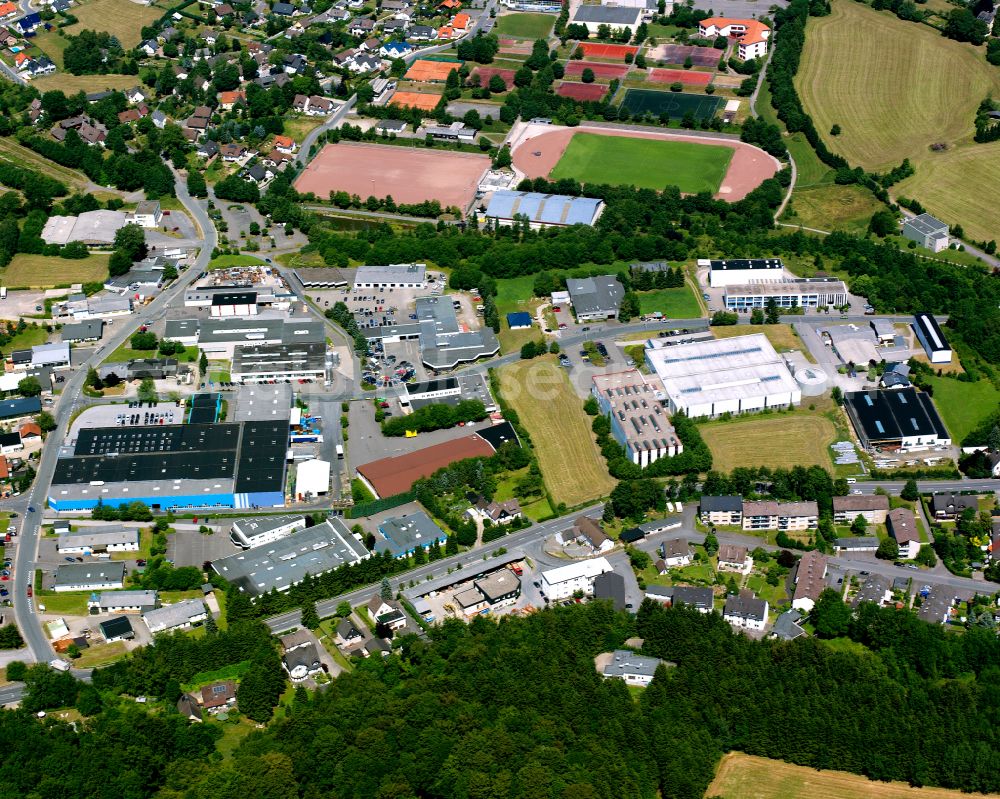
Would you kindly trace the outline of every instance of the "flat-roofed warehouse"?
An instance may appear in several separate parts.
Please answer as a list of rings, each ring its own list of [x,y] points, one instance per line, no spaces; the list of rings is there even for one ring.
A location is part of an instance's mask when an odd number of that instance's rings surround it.
[[[915,315],[913,327],[921,344],[924,348],[930,362],[939,364],[950,363],[952,359],[952,351],[936,319],[931,314],[920,313]]]
[[[951,439],[929,395],[910,387],[901,389],[851,392],[844,395],[845,407],[861,443],[867,449],[907,450],[950,445]]]
[[[335,267],[313,267],[293,270],[292,274],[304,288],[339,288],[346,287],[349,283],[348,279],[340,269]]]
[[[501,225],[512,225],[515,219],[525,217],[533,228],[548,226],[594,225],[603,210],[604,204],[602,200],[593,198],[502,190],[493,193],[484,213],[485,218]]]
[[[609,417],[613,437],[625,448],[627,457],[634,463],[643,467],[663,457],[675,456],[683,451],[683,445],[675,432],[663,403],[664,396],[661,385],[655,386],[638,371],[634,370],[593,376],[592,391],[602,412]]]
[[[339,518],[331,518],[322,523],[261,546],[214,561],[211,568],[253,599],[272,590],[285,591],[303,580],[306,574],[316,576],[368,558],[371,554]]]
[[[368,265],[358,267],[354,280],[355,287],[362,288],[381,288],[379,287],[421,289],[426,287],[426,264],[416,264]]]
[[[776,282],[782,280],[784,273],[784,265],[781,259],[768,259],[725,259],[721,260],[699,259],[696,265],[709,268],[709,286],[715,288],[761,282]]]
[[[239,345],[235,347],[231,368],[231,378],[234,383],[251,383],[275,380],[289,380],[312,379],[325,382],[327,374],[327,357],[325,344],[321,342],[304,342],[291,344]]]
[[[690,417],[715,417],[727,412],[734,414],[772,408],[784,408],[801,403],[801,391],[785,363],[763,333],[731,338],[702,341],[665,347],[647,346],[645,352],[647,365],[662,380],[668,407],[671,413],[682,411]]]
[[[262,318],[258,316],[249,318],[227,317],[213,317],[206,319],[182,319],[168,320],[165,327],[164,338],[190,346],[196,345],[208,355],[232,358],[237,345],[292,344],[316,342],[325,343],[324,326],[322,320],[309,318]]]
[[[283,506],[284,502],[285,470],[289,426],[286,420],[233,423],[97,428],[81,429],[71,455],[58,458],[48,498],[50,507],[58,511],[91,509],[99,502],[113,507],[139,500],[154,509],[219,507],[242,508]]]
[[[766,308],[772,299],[779,308],[814,308],[822,306],[839,307],[848,303],[848,290],[844,281],[822,278],[813,278],[744,284],[726,284],[724,299],[726,310],[740,311],[755,308]]]

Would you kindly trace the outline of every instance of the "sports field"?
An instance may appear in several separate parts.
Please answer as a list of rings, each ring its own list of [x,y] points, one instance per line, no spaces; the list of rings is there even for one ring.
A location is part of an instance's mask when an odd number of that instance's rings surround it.
[[[985,145],[971,143],[975,110],[985,96],[1000,96],[1000,70],[990,65],[974,47],[945,38],[932,28],[903,21],[850,0],[833,0],[830,16],[810,18],[801,67],[795,81],[803,102],[828,146],[855,165],[882,172],[909,158],[916,168],[916,176],[895,186],[894,192],[917,198],[932,212],[951,222],[960,222],[972,237],[989,240],[997,235],[995,208],[1000,207],[1000,143]],[[837,138],[826,135],[833,124],[840,124],[842,132]],[[930,151],[931,144],[946,144],[944,152]]]
[[[707,72],[698,72],[690,70],[655,68],[650,70],[647,79],[648,81],[656,83],[670,83],[679,82],[694,85],[708,85],[712,80],[714,74]]]
[[[583,83],[562,81],[555,91],[557,95],[583,101],[598,101],[608,92],[608,86],[605,84],[594,83],[588,84]]]
[[[532,439],[546,486],[557,504],[562,502],[571,507],[608,495],[616,483],[607,473],[603,459],[594,441],[589,419],[582,410],[582,402],[570,385],[564,369],[557,365],[554,355],[528,361],[521,361],[502,367],[499,372],[501,391],[505,399],[519,414]]]
[[[761,466],[790,468],[797,465],[817,465],[830,469],[831,465],[829,445],[836,439],[836,430],[832,422],[823,416],[803,411],[789,414],[749,416],[728,421],[708,423],[700,427],[701,434],[713,454],[713,469],[727,473],[737,466]]]
[[[712,118],[724,101],[721,97],[710,95],[672,92],[629,88],[626,93],[622,105],[633,115],[649,113],[659,116],[665,113],[672,118],[682,118],[688,111],[692,112],[698,121]]]
[[[141,29],[161,17],[163,12],[155,7],[134,3],[129,0],[86,0],[86,2],[72,8],[71,12],[80,22],[66,28],[67,32],[75,35],[85,29],[108,32],[117,38],[125,49],[131,49],[141,42]]]
[[[953,378],[941,377],[931,377],[930,381],[933,391],[933,401],[955,443],[960,444],[967,435],[1000,407],[1000,391],[988,380],[983,379],[972,383],[959,381]]]
[[[533,39],[545,38],[551,33],[555,20],[555,16],[547,14],[517,12],[504,14],[498,18],[496,28],[498,34],[520,38]]]
[[[429,200],[437,200],[445,207],[455,206],[465,210],[474,197],[479,179],[489,167],[490,159],[484,155],[403,147],[340,142],[326,145],[294,182],[296,190],[303,193],[312,192],[323,200],[333,191],[346,191],[364,198],[371,196],[382,198],[391,195],[397,203],[418,203]]]
[[[108,276],[108,254],[93,254],[84,259],[74,260],[24,253],[15,255],[9,266],[0,270],[0,282],[10,288],[45,288],[105,280]]]
[[[844,772],[816,769],[734,752],[723,756],[714,780],[706,792],[706,797],[719,797],[723,799],[984,799],[985,795],[937,788],[915,788],[900,782],[880,782],[869,780],[865,777]]]
[[[628,70],[628,66],[623,64],[615,64],[595,62],[579,61],[570,61],[565,67],[565,75],[568,77],[580,77],[586,69],[590,69],[598,79],[620,79],[624,77]]]
[[[697,193],[706,191],[713,194],[718,191],[733,156],[733,150],[727,147],[661,140],[606,136],[578,132],[570,141],[562,157],[551,174],[554,179],[575,178],[585,183],[600,183],[616,185],[628,185],[659,190],[669,185],[677,185],[683,193]]]

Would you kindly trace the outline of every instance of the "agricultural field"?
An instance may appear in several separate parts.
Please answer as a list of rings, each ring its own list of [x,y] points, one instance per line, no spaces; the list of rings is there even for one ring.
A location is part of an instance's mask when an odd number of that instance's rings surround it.
[[[984,420],[1000,407],[1000,392],[993,383],[987,380],[981,380],[971,383],[945,377],[931,377],[930,382],[933,389],[933,400],[954,442],[958,444]]]
[[[734,752],[724,756],[706,796],[724,799],[984,799],[985,795],[935,788],[916,788],[900,782],[876,782],[861,776],[838,771],[820,770]]]
[[[807,466],[814,465],[831,468],[829,445],[836,439],[836,429],[833,423],[824,416],[803,411],[770,415],[757,415],[725,421],[708,423],[700,427],[700,431],[713,456],[713,469],[726,473],[738,466],[761,466],[790,468],[797,465]]]
[[[943,38],[936,30],[901,20],[851,0],[833,0],[830,16],[811,18],[797,84],[803,103],[829,147],[855,164],[874,171],[887,171],[908,157],[916,169],[916,175],[896,187],[895,192],[921,200],[933,213],[960,224],[975,238],[995,238],[996,230],[993,210],[1000,205],[999,165],[1000,144],[981,145],[971,142],[975,109],[987,95],[1000,96],[1000,72],[969,45]],[[843,133],[835,137],[827,135],[833,124],[840,124]],[[947,145],[943,152],[930,151],[931,144]],[[977,186],[974,198],[969,196],[968,187]]]
[[[18,143],[15,139],[3,137],[0,141],[0,160],[9,162],[18,166],[29,168],[46,176],[62,182],[70,189],[84,190],[89,184],[88,178],[81,172],[57,164],[49,160]]]
[[[791,211],[782,216],[782,222],[827,231],[840,230],[857,234],[865,234],[872,215],[884,207],[867,189],[856,185],[830,185],[794,190]]]
[[[36,88],[43,94],[47,91],[60,90],[69,95],[82,91],[88,93],[109,90],[124,90],[135,86],[139,81],[137,76],[131,75],[108,74],[84,75],[78,76],[63,72],[52,74],[32,79],[32,86]]]
[[[602,183],[616,185],[629,185],[661,191],[666,185],[677,185],[684,193],[717,192],[725,175],[734,152],[732,148],[683,142],[577,133],[570,141],[562,157],[551,174],[553,179],[574,178],[584,183]]]
[[[555,15],[519,12],[501,15],[497,20],[496,32],[500,35],[534,40],[548,37],[554,27]]]
[[[129,0],[88,0],[82,4],[73,7],[72,14],[79,20],[78,24],[67,27],[67,32],[75,34],[84,29],[107,32],[117,37],[125,49],[134,48],[141,40],[141,29],[155,21],[162,15],[162,11],[151,6],[134,3]]]
[[[657,311],[663,313],[664,317],[670,319],[682,319],[697,318],[702,316],[702,310],[697,298],[689,285],[682,287],[639,292],[640,313],[644,315]]]
[[[0,270],[0,280],[10,288],[43,288],[67,286],[73,283],[82,283],[104,281],[108,276],[108,254],[91,254],[86,259],[73,260],[34,254],[18,253],[8,266]]]
[[[522,361],[502,367],[499,371],[501,390],[504,398],[517,412],[532,438],[546,485],[554,502],[573,507],[608,495],[616,483],[605,470],[604,461],[594,441],[589,418],[583,412],[581,402],[571,386],[565,373],[552,355],[528,361]]]

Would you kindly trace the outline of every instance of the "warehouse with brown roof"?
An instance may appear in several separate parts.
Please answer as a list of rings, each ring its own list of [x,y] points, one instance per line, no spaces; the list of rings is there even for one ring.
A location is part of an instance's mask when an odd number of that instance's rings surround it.
[[[402,455],[385,458],[358,466],[356,470],[359,477],[378,499],[403,493],[409,490],[417,480],[429,476],[438,470],[460,460],[477,457],[491,457],[496,451],[486,440],[476,433]]]

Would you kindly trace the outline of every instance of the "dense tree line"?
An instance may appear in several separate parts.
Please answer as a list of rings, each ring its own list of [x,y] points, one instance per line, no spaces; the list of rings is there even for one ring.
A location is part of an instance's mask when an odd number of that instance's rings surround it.
[[[396,437],[402,436],[408,431],[425,432],[454,426],[461,422],[477,422],[486,418],[485,405],[479,400],[463,400],[455,404],[437,403],[424,406],[405,416],[394,417],[382,422],[381,428],[384,435]]]

